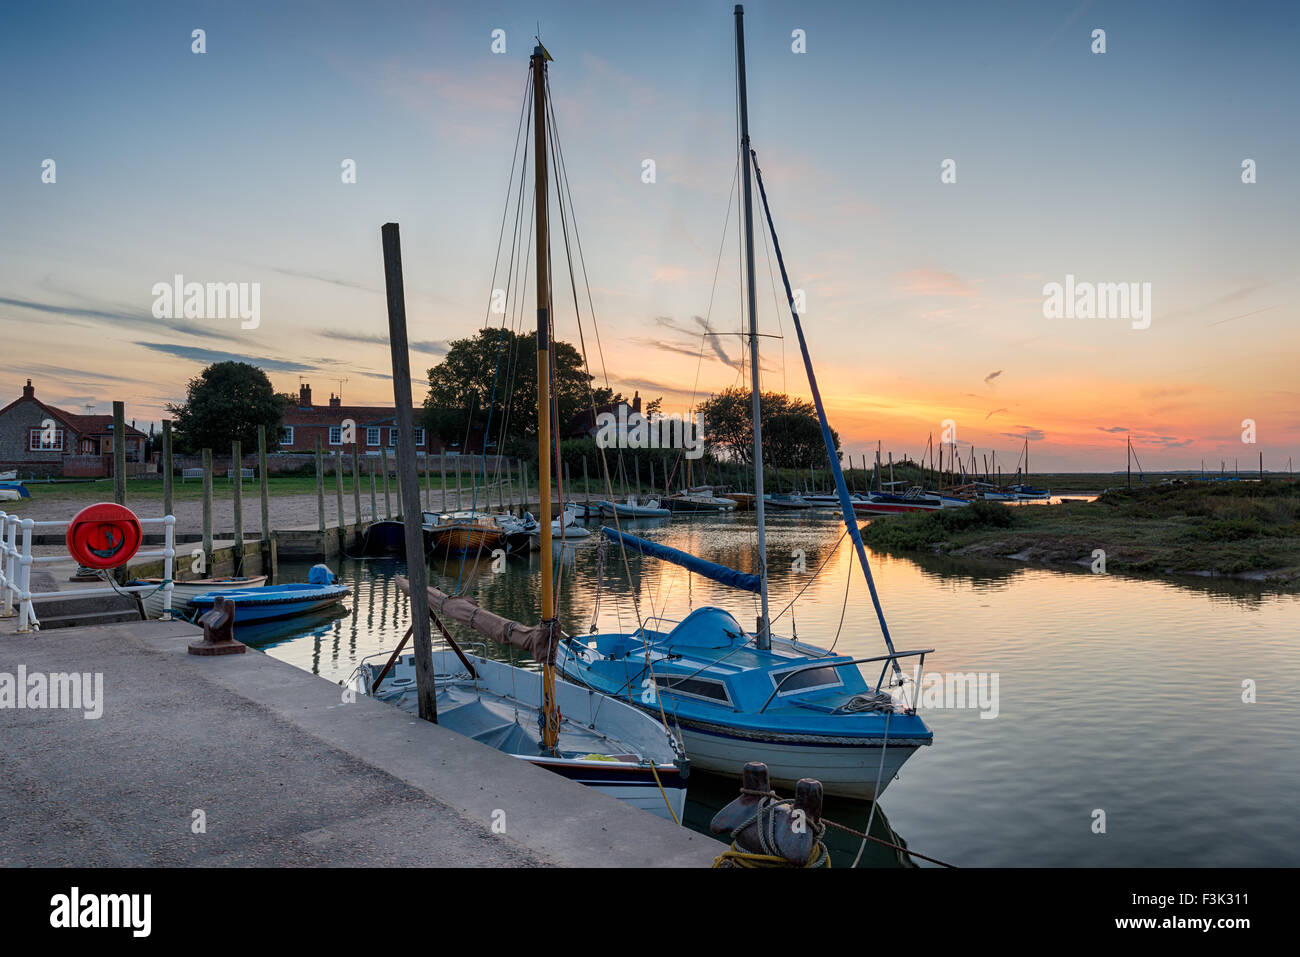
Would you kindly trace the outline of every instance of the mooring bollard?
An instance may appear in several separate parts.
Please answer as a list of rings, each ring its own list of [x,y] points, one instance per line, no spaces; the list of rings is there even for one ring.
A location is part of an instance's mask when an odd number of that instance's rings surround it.
[[[247,647],[233,638],[233,627],[236,604],[220,594],[214,597],[213,609],[200,617],[199,623],[203,628],[203,638],[190,643],[187,650],[191,655],[210,656],[246,653]]]
[[[741,794],[715,815],[709,829],[715,834],[731,832],[732,846],[715,861],[715,867],[829,867],[829,855],[821,839],[826,826],[822,823],[823,787],[819,781],[809,778],[798,780],[794,800],[782,800],[772,795],[768,770],[765,764],[751,761],[743,768]]]

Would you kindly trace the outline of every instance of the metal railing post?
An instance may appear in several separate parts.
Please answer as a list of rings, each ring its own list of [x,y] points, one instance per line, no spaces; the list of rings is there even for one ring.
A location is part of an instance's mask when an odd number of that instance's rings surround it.
[[[18,633],[25,633],[31,630],[30,625],[34,623],[39,628],[39,622],[33,613],[30,589],[31,547],[33,519],[22,519],[22,548],[19,560],[19,600],[20,604]]]
[[[161,620],[172,621],[171,611],[173,594],[174,560],[175,553],[174,544],[175,515],[168,514],[164,516],[165,535],[164,546],[164,583],[163,587],[164,603],[163,614]]]

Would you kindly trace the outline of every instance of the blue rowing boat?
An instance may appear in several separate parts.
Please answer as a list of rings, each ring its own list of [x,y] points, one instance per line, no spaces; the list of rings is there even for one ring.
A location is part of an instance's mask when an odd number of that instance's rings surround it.
[[[347,586],[337,584],[331,571],[324,564],[317,564],[310,569],[307,583],[289,583],[273,586],[213,590],[191,598],[188,605],[200,616],[211,610],[218,595],[234,603],[235,624],[246,624],[304,615],[341,602],[351,592]]]

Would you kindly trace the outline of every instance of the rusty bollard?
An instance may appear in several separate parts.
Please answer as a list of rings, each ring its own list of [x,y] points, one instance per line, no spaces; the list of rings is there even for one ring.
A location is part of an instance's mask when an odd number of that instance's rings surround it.
[[[763,763],[751,762],[743,768],[741,794],[713,817],[710,828],[713,834],[732,833],[732,848],[717,861],[719,866],[763,867],[811,867],[828,866],[829,858],[821,839],[825,827],[821,820],[823,801],[822,782],[807,777],[797,781],[794,801],[784,801],[771,795],[769,771]]]
[[[214,599],[213,609],[205,614],[198,620],[203,629],[203,639],[189,643],[188,652],[193,655],[208,656],[246,653],[246,646],[234,639],[233,630],[235,603],[218,594]]]

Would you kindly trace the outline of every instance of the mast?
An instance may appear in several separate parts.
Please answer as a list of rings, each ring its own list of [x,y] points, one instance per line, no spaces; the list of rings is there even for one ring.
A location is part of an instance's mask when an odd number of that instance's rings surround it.
[[[748,124],[743,12],[743,5],[737,4],[734,9],[735,22],[741,140],[746,278],[750,345],[751,385],[751,412],[753,423],[754,494],[757,528],[757,545],[760,583],[761,611],[755,645],[762,650],[770,647],[767,558],[766,550],[758,339],[756,311],[756,291],[754,271],[754,248],[752,234],[753,216],[751,174],[751,156]]]
[[[556,630],[556,613],[553,589],[550,431],[550,297],[546,120],[546,60],[551,59],[539,41],[531,58],[531,67],[533,75],[536,261],[538,421],[542,625]],[[559,720],[555,698],[554,635],[543,663],[542,746],[553,751],[558,740]]]

